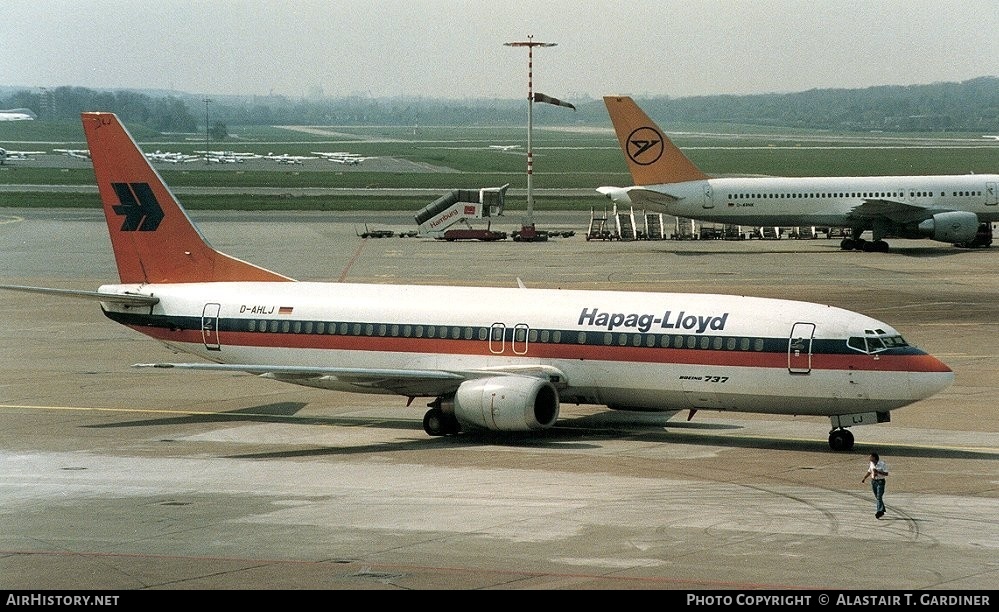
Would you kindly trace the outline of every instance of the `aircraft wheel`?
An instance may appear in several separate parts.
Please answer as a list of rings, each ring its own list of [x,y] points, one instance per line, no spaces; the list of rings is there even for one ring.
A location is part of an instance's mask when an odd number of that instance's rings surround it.
[[[855,247],[855,241],[850,238],[844,238],[841,242],[841,250],[853,250]]]
[[[438,408],[432,408],[424,415],[423,424],[424,428],[427,434],[431,436],[442,436],[446,434],[446,419],[444,413]]]
[[[889,250],[889,246],[887,242],[883,240],[879,240],[874,243],[875,246],[874,251],[877,252],[887,253]]]
[[[831,449],[835,451],[850,451],[854,446],[854,437],[850,431],[846,429],[837,429],[829,433],[829,444]]]

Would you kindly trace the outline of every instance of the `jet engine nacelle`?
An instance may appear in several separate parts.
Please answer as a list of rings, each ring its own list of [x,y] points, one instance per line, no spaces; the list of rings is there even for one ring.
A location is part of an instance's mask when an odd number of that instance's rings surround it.
[[[544,379],[521,376],[497,376],[489,378],[466,381],[460,385],[453,399],[454,416],[462,426],[481,428],[497,431],[532,431],[550,428],[559,416],[559,398],[555,387]]]
[[[965,211],[950,211],[936,214],[932,218],[922,221],[914,228],[906,228],[913,230],[902,237],[927,237],[938,241],[956,244],[963,243],[968,243],[974,240],[977,234],[980,223],[976,214]]]

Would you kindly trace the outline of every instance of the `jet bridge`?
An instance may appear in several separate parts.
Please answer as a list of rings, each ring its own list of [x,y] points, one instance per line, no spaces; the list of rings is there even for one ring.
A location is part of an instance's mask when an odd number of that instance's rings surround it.
[[[497,188],[484,188],[476,190],[460,189],[450,191],[416,213],[415,218],[420,234],[443,239],[446,229],[460,222],[468,226],[468,221],[502,215],[505,201],[505,194],[510,184],[506,184]]]

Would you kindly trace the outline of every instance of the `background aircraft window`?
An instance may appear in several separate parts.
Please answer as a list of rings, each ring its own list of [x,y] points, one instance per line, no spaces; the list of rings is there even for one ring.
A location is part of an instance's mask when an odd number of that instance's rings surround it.
[[[646,338],[646,346],[652,348],[650,347],[654,347],[656,343],[656,339],[654,335],[648,335]]]
[[[426,337],[429,338],[434,338],[436,335],[436,330],[434,326],[428,326],[426,330]]]
[[[462,333],[462,329],[459,327],[455,326],[451,331],[451,335],[452,339],[458,339],[461,337]],[[469,331],[469,336],[467,337],[470,337],[470,330],[467,331]]]
[[[399,335],[399,325],[395,324],[393,324],[390,329],[390,335],[394,337],[400,336]]]
[[[402,329],[402,333],[404,337],[411,337],[412,333],[412,326],[410,325],[404,325]]]
[[[613,341],[613,334],[609,332],[605,332],[603,335],[603,341],[605,345],[611,345]]]
[[[352,327],[352,334],[355,335],[361,335],[362,328],[360,323],[355,323]]]
[[[478,340],[483,341],[487,340],[488,338],[488,333],[487,328],[478,328]]]
[[[282,322],[281,323],[281,331],[284,333],[288,333],[290,329],[290,321],[284,321]]]
[[[247,330],[251,332],[257,331],[256,330],[256,321],[254,320],[248,320],[247,323]]]
[[[670,336],[668,335],[662,335],[660,339],[660,346],[663,348],[668,348],[670,343]]]
[[[726,349],[729,350],[735,350],[737,345],[737,339],[733,337],[729,337],[726,342]]]
[[[763,339],[759,338],[758,338],[754,340],[753,346],[753,350],[758,352],[763,351],[764,347],[764,343]]]
[[[679,335],[675,336],[674,335],[673,344],[674,348],[683,348],[684,338],[683,336]]]
[[[561,331],[557,330],[555,330],[552,335],[552,339],[554,343],[560,343],[561,341]]]
[[[292,331],[295,333],[301,333],[302,329],[302,323],[299,321],[295,321],[292,325]]]
[[[686,339],[686,346],[691,349],[696,348],[696,344],[697,340],[696,336],[687,336]]]
[[[543,330],[541,333],[541,342],[546,343],[550,342],[549,341],[551,336],[551,332],[548,330]]]
[[[723,338],[719,336],[717,336],[713,338],[712,344],[712,348],[718,350],[716,349],[721,349],[723,345]]]
[[[278,330],[278,324],[279,322],[275,320],[271,320],[269,325],[269,329],[271,333],[279,331]]]
[[[365,325],[364,330],[364,335],[369,336],[375,335],[374,334],[374,325],[369,323]]]
[[[529,341],[532,342],[537,342],[539,337],[539,332],[535,329],[531,329],[529,333]]]
[[[383,337],[386,335],[387,331],[387,327],[385,324],[381,324],[378,326],[378,330],[377,335]]]
[[[700,348],[703,349],[708,349],[710,346],[711,339],[710,338],[706,336],[702,336],[699,341]]]
[[[414,329],[414,333],[415,337],[420,338],[422,338],[424,333],[424,329],[422,325],[417,325]]]
[[[473,338],[474,332],[472,328],[470,327],[466,327],[465,326],[463,335],[464,339],[469,340]]]
[[[638,333],[634,333],[632,339],[632,345],[636,347],[642,346],[642,335]]]
[[[578,334],[577,339],[578,344],[586,344],[587,340],[587,336],[586,332],[582,331],[581,330]]]

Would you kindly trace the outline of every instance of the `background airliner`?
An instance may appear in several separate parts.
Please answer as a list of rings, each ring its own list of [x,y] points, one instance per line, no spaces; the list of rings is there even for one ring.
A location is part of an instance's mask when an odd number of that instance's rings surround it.
[[[396,395],[430,400],[422,424],[429,435],[444,435],[477,430],[520,432],[544,430],[556,424],[562,402],[603,405],[618,410],[666,412],[712,410],[830,417],[829,446],[838,450],[854,446],[849,426],[890,421],[890,411],[933,395],[951,384],[955,375],[943,362],[907,343],[893,327],[865,315],[838,308],[799,301],[702,294],[300,282],[224,254],[209,246],[115,114],[83,113],[82,118],[121,282],[102,286],[95,292],[12,286],[3,288],[96,299],[107,317],[204,362],[141,364],[150,367],[243,372],[308,387]]]
[[[597,189],[618,203],[630,203],[683,218],[748,226],[794,227],[809,226],[851,228],[852,235],[841,242],[842,249],[885,252],[889,249],[885,238],[927,238],[962,246],[990,246],[992,238],[991,222],[999,221],[999,174],[964,175],[782,178],[710,178],[694,165],[629,96],[605,96],[605,102],[635,185],[628,187],[601,187]],[[872,242],[861,238],[866,231],[872,232]]]
[[[35,113],[29,109],[25,108],[18,108],[14,109],[8,109],[0,110],[0,121],[11,121],[34,120],[36,117]]]

